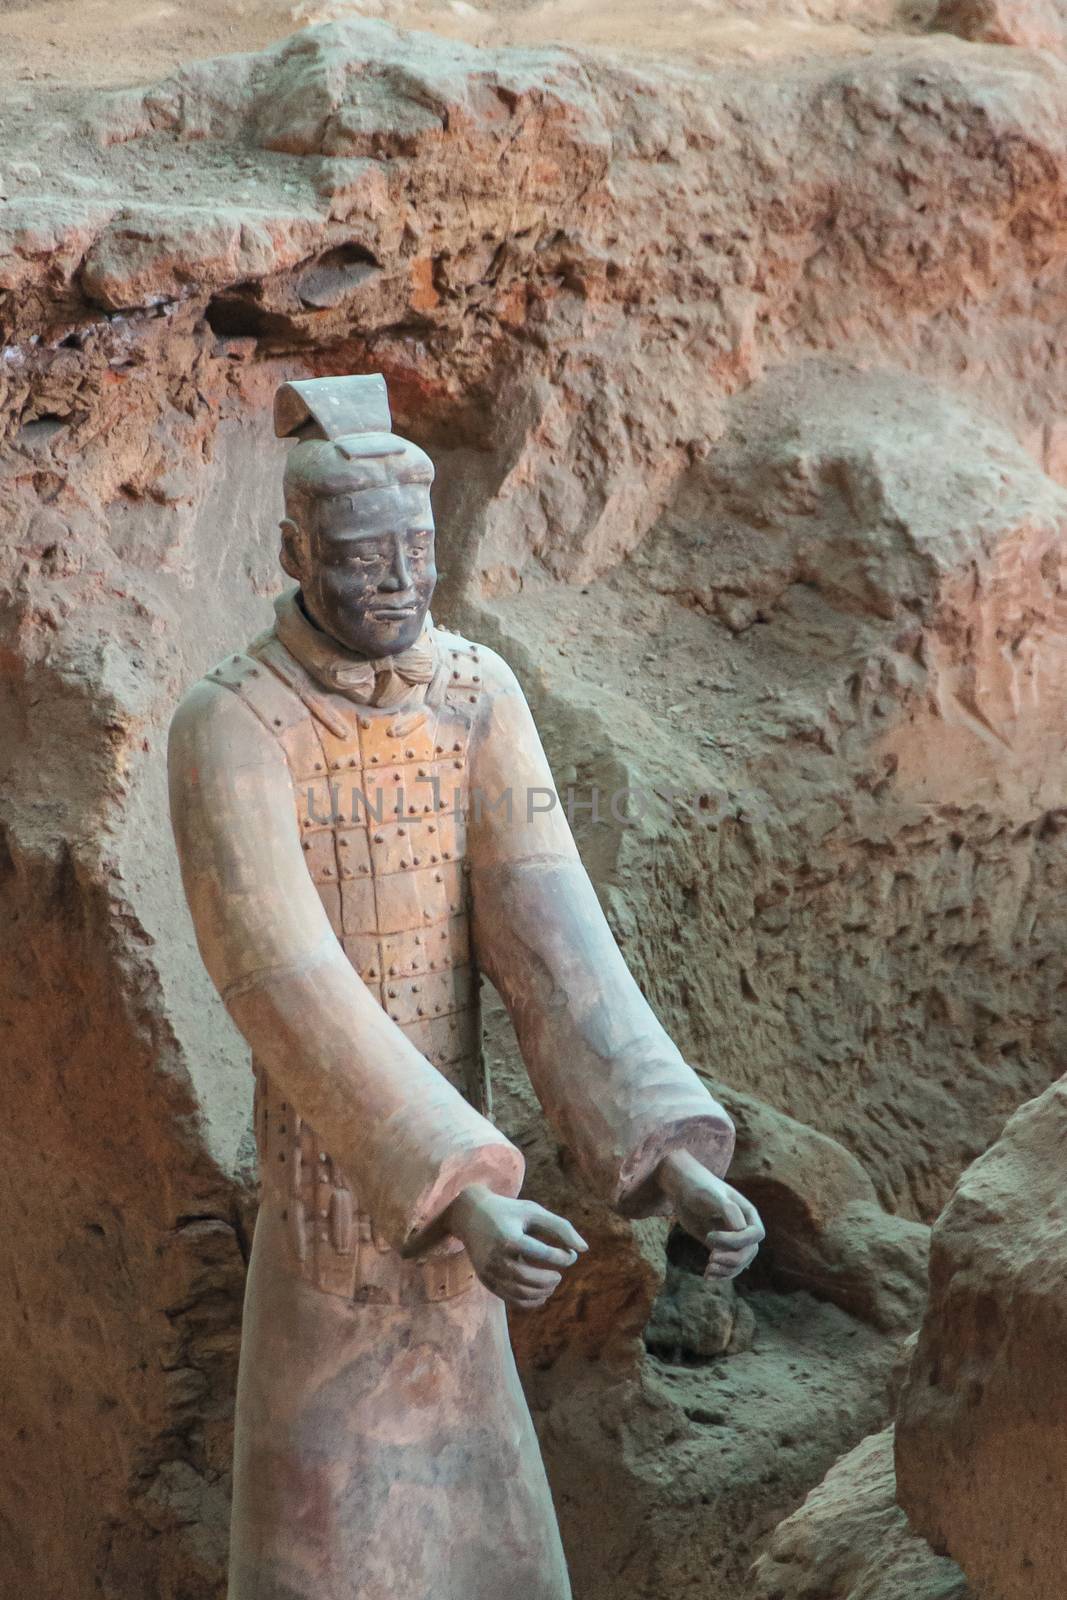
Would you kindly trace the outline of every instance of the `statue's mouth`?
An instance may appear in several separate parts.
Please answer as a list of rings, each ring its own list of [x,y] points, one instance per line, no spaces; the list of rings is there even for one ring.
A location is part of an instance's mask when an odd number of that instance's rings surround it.
[[[395,621],[405,619],[414,615],[417,609],[415,603],[401,606],[391,606],[375,607],[370,613],[376,620],[389,621]]]

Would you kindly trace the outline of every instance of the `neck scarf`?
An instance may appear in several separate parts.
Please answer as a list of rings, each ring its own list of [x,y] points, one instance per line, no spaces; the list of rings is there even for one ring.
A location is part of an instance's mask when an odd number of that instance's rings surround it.
[[[428,615],[419,638],[410,648],[397,654],[376,658],[360,656],[347,650],[311,622],[299,602],[299,590],[292,590],[275,601],[277,634],[284,646],[322,686],[357,703],[379,706],[395,705],[411,697],[413,690],[421,689],[423,694],[436,674],[438,664],[434,647],[432,619]]]

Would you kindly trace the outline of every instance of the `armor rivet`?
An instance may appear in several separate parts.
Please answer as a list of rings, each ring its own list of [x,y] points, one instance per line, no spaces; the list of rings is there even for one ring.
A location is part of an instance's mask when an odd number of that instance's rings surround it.
[[[393,781],[397,783],[402,783],[402,775],[398,772],[393,773]]]
[[[282,727],[282,719],[277,717],[273,719],[273,725],[276,727]]]
[[[410,805],[408,809],[410,815],[417,815],[417,807],[414,805]]]
[[[414,994],[419,992],[419,987],[413,984],[411,987],[411,992]]]
[[[453,764],[455,769],[461,769],[462,765],[461,761],[457,759]]]
[[[442,810],[446,810],[447,806],[447,801],[443,799],[438,802],[438,809]]]
[[[343,869],[342,876],[346,879],[351,879],[354,875],[353,870],[347,867]]]
[[[434,1008],[435,1014],[440,1013],[442,1008],[440,1004],[435,1004]]]
[[[440,938],[442,941],[447,939],[447,931],[442,930],[440,934]]]
[[[311,851],[311,840],[306,839],[302,842],[304,851]]]
[[[425,778],[427,775],[425,768],[419,768],[417,775],[421,778]]]
[[[397,970],[395,965],[391,965],[388,969],[389,976],[395,976]]]
[[[408,863],[402,860],[400,863],[401,870],[407,870]]]
[[[366,864],[360,864],[360,872],[363,874],[367,874],[370,869]]]
[[[384,842],[384,836],[380,834],[375,834],[373,837],[373,842],[381,844],[380,843]]]
[[[339,848],[349,848],[349,842],[347,838],[342,838],[338,840]]]
[[[477,673],[472,676],[472,682],[476,683],[480,682],[480,677]]]
[[[442,858],[446,860],[451,859],[450,852],[442,850]]]
[[[367,976],[372,979],[376,978],[377,975],[376,970],[374,967],[368,969]]]
[[[328,1159],[328,1155],[326,1151],[321,1151],[319,1154],[319,1162],[326,1162]]]
[[[431,959],[428,964],[429,970],[432,971],[436,970],[436,963]]]
[[[443,881],[442,875],[439,873],[434,873],[434,881],[439,883]]]
[[[397,832],[398,836],[406,836],[406,829],[402,827],[398,827]]]
[[[432,854],[430,857],[431,864],[437,864],[438,860],[438,856]]]
[[[452,747],[454,752],[459,752],[462,748],[462,744],[459,742],[455,742]]]
[[[314,769],[316,772],[320,772],[323,770],[322,763],[316,762],[314,765]]]
[[[427,831],[431,833],[436,832],[436,825],[430,822],[427,826]]]
[[[405,749],[405,758],[411,760],[409,759],[414,759],[415,753],[414,749]]]
[[[348,760],[348,766],[351,768],[357,766],[357,761],[355,757],[349,757]]]
[[[413,940],[415,944],[421,944],[421,936],[417,934],[413,935]]]
[[[458,670],[454,670],[452,674],[453,679],[459,679],[460,674]]]
[[[438,744],[435,748],[435,754],[440,754],[444,753],[444,747]]]
[[[477,697],[474,693],[468,696],[470,703],[476,703]]]
[[[369,729],[370,725],[370,718],[359,718],[359,726],[364,729]]]
[[[376,753],[372,753],[370,759],[372,764],[378,764],[379,758]]]
[[[422,1007],[417,1007],[417,1015],[421,1017],[424,1015],[424,1011]]]
[[[413,856],[412,861],[412,865],[416,867],[420,865],[420,858]]]
[[[395,1013],[390,1013],[390,1018],[395,1021],[399,1021],[399,1015]]]

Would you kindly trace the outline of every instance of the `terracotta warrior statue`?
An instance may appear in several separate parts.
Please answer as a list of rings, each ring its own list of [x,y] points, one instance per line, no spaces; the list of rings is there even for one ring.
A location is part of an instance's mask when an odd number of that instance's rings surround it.
[[[484,974],[502,995],[545,1114],[591,1187],[627,1217],[669,1212],[710,1249],[709,1273],[728,1278],[750,1263],[764,1231],[752,1206],[724,1182],[734,1130],[651,1012],[623,962],[578,855],[521,687],[499,656],[435,625],[428,610],[436,579],[430,459],[392,431],[384,381],[372,375],[286,383],[276,398],[276,432],[294,439],[285,468],[281,563],[296,585],[277,602],[274,626],[195,684],[174,716],[170,748],[171,806],[184,884],[205,966],[252,1051],[262,1196],[248,1280],[237,1408],[230,1600],[565,1600],[570,1590],[550,1495],[508,1342],[505,1306],[535,1308],[587,1246],[568,1222],[520,1195],[524,1157],[490,1122],[480,1046],[479,985]]]

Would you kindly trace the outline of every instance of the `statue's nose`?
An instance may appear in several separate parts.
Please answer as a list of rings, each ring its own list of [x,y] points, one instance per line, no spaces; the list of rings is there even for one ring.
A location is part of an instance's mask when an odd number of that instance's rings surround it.
[[[398,537],[394,547],[394,557],[388,573],[379,586],[382,591],[393,593],[406,590],[411,587],[411,574],[402,537]]]

